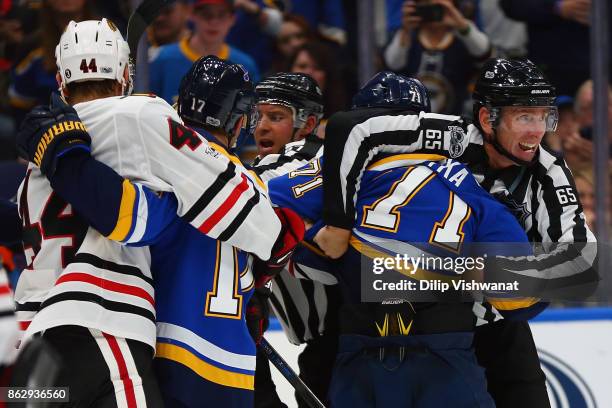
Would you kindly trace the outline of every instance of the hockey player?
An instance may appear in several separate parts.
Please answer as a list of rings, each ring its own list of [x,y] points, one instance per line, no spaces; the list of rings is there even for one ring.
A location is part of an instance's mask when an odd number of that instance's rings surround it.
[[[135,406],[160,404],[150,366],[156,341],[155,312],[166,299],[155,294],[150,266],[153,258],[148,248],[127,248],[111,240],[144,244],[156,242],[160,231],[180,231],[190,225],[217,240],[217,268],[199,276],[211,285],[207,294],[185,292],[206,300],[206,312],[224,314],[227,308],[239,306],[232,316],[240,322],[243,296],[237,292],[239,275],[233,273],[240,266],[247,280],[252,278],[245,261],[234,256],[232,246],[254,253],[262,259],[269,259],[273,249],[284,247],[286,231],[256,179],[230,157],[184,126],[176,113],[167,103],[153,96],[121,96],[130,84],[127,66],[129,50],[114,24],[104,20],[69,24],[56,50],[60,90],[77,111],[56,101],[51,108],[40,108],[31,113],[20,133],[22,154],[33,162],[20,189],[20,211],[24,224],[24,242],[30,263],[20,279],[17,290],[18,312],[31,311],[32,319],[26,332],[26,339],[39,331],[58,350],[66,365],[59,383],[71,387],[71,402]],[[108,239],[90,227],[52,190],[45,176],[51,180],[60,171],[84,175],[90,167],[90,149],[95,156],[103,160],[122,175],[142,183],[135,184],[121,178],[99,194],[107,193],[116,200],[112,218],[97,218],[83,205],[78,208]],[[245,71],[240,66],[220,67],[230,81],[220,105],[210,104],[219,116],[210,125],[229,138],[240,129],[244,116],[251,114],[253,101],[251,84]],[[193,351],[165,350],[178,359],[185,358],[222,380],[238,380],[245,388],[249,387],[248,358],[235,357],[224,361],[233,373],[191,358]],[[200,309],[196,316],[178,315],[162,308],[180,323],[185,319],[195,324],[202,318]],[[158,277],[166,277],[170,270],[167,263],[161,262]],[[177,331],[167,327],[161,333],[171,340]],[[167,252],[165,260],[175,266],[175,254]],[[205,102],[193,99],[194,109],[201,109]],[[230,356],[213,347],[213,355]],[[70,188],[59,183],[56,188],[69,192]],[[168,192],[159,198],[151,191]],[[256,226],[266,222],[266,233]],[[86,367],[80,362],[87,355]],[[161,249],[172,249],[169,244]]]
[[[291,264],[292,274],[285,270],[276,278],[272,287],[272,303],[274,310],[291,342],[295,344],[306,343],[306,347],[299,357],[300,375],[322,401],[326,399],[337,342],[337,311],[340,296],[333,276],[321,271],[320,267],[314,268],[296,261]],[[412,111],[429,110],[429,100],[426,89],[417,81],[389,72],[380,74],[369,83],[372,94],[367,102],[389,106],[399,111]],[[306,91],[313,88],[314,80],[310,87],[303,88],[304,81],[295,81],[301,74],[277,74],[269,82],[265,80],[256,87],[259,105],[291,106],[298,116],[307,117],[309,111],[299,110],[318,100],[318,93]],[[257,161],[254,170],[260,174],[265,181],[298,168],[323,155],[322,140],[312,133],[301,141],[287,144],[282,155],[270,154]],[[295,126],[274,126],[270,123],[263,134],[274,140],[291,140],[300,131]],[[258,400],[258,396],[274,396],[272,388],[267,386],[267,394],[257,392],[256,398],[264,407],[267,399]],[[262,386],[262,374],[257,381],[257,387]],[[303,254],[312,255],[312,251],[302,251]],[[302,406],[303,402],[298,397],[298,405]],[[308,248],[317,247],[311,242]],[[296,99],[309,96],[308,100]],[[294,88],[303,89],[295,92]],[[301,278],[295,280],[294,275]]]
[[[478,78],[474,94],[474,126],[457,116],[427,115],[390,115],[384,110],[344,112],[329,120],[328,131],[335,136],[327,139],[328,165],[324,170],[326,183],[325,220],[328,225],[316,240],[331,256],[338,256],[346,249],[349,231],[354,219],[354,195],[366,162],[378,152],[405,152],[424,151],[455,157],[469,164],[480,183],[487,191],[498,195],[517,214],[531,242],[542,242],[546,245],[561,243],[552,253],[544,254],[527,263],[523,259],[507,260],[508,270],[522,271],[516,277],[562,290],[567,288],[589,293],[598,277],[593,265],[596,259],[595,238],[586,225],[571,174],[562,159],[539,144],[545,132],[553,130],[556,125],[556,111],[553,104],[555,90],[531,62],[500,59],[491,59],[485,64]],[[545,382],[529,327],[526,323],[501,321],[477,328],[475,335],[475,346],[479,361],[487,370],[488,387],[498,407],[549,407]],[[562,277],[554,274],[555,269],[567,271]]]
[[[450,404],[455,407],[494,407],[493,400],[487,392],[484,374],[477,362],[472,347],[472,334],[477,322],[472,303],[456,302],[412,303],[398,300],[406,295],[397,292],[387,295],[395,299],[385,303],[362,303],[362,280],[358,271],[371,270],[373,258],[392,258],[399,253],[425,254],[429,257],[470,256],[471,242],[518,242],[523,254],[531,254],[525,233],[511,213],[481,188],[463,166],[453,161],[422,161],[424,155],[403,155],[385,158],[370,166],[363,176],[362,188],[357,199],[357,216],[350,248],[336,269],[344,300],[340,313],[340,344],[329,394],[331,407],[410,406],[437,407]],[[272,201],[293,209],[316,225],[322,205],[321,158],[305,167],[269,181]],[[500,302],[515,315],[532,316],[543,308],[535,299],[525,302]],[[433,272],[420,270],[415,277]],[[458,252],[447,248],[451,245],[457,246]],[[441,160],[433,155],[428,155],[430,159]],[[411,161],[421,164],[404,165]]]

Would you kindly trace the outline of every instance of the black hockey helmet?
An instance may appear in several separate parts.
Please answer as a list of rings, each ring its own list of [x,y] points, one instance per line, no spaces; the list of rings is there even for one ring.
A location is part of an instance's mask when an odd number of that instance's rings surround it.
[[[258,83],[255,88],[258,104],[270,104],[281,105],[290,108],[294,113],[294,128],[302,128],[306,122],[307,118],[311,115],[315,116],[318,124],[323,115],[324,110],[322,92],[316,81],[307,74],[281,72],[267,77]]]
[[[427,89],[419,80],[407,77],[388,71],[382,71],[373,76],[355,95],[352,100],[351,109],[370,107],[375,107],[398,108],[405,110],[411,110],[417,112],[423,111],[427,112],[431,111],[430,99]]]
[[[555,106],[556,89],[545,77],[543,73],[530,60],[512,60],[497,58],[486,61],[476,82],[473,95],[474,105],[474,118],[477,123],[478,113],[481,107],[529,106],[536,107],[544,107]]]
[[[177,105],[178,113],[187,124],[208,128],[219,129],[228,134],[230,147],[234,136],[232,133],[236,123],[243,115],[247,115],[247,128],[254,120],[254,112],[255,96],[252,83],[246,70],[242,65],[232,63],[222,60],[215,56],[210,55],[201,58],[196,61],[181,81]]]
[[[490,113],[490,120],[495,130],[501,117],[501,108],[514,106],[550,108],[550,112],[547,116],[546,131],[554,131],[557,125],[558,113],[555,104],[556,91],[554,86],[547,80],[542,72],[534,63],[527,59],[514,60],[499,58],[493,58],[486,61],[479,74],[473,94],[473,109],[474,121],[478,128],[482,130],[479,118],[479,113],[482,107],[486,107]],[[500,154],[504,155],[518,164],[525,165],[530,164],[514,156],[501,146],[494,134],[490,142]]]

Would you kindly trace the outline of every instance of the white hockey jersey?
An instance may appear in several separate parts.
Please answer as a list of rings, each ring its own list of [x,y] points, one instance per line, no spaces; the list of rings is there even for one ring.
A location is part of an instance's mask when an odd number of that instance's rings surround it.
[[[154,190],[171,192],[176,196],[179,216],[210,237],[220,239],[233,246],[267,259],[280,230],[280,223],[271,207],[264,189],[250,173],[213,148],[204,138],[184,127],[176,112],[163,100],[154,96],[106,97],[74,106],[92,138],[92,153],[95,158],[107,164],[124,177],[142,184]],[[26,329],[25,337],[58,325],[77,325],[99,329],[113,335],[141,341],[155,347],[155,299],[150,268],[150,255],[148,247],[128,247],[104,237],[95,230],[84,225],[67,204],[53,192],[47,180],[32,164],[19,191],[20,214],[24,225],[24,243],[28,264],[17,285],[16,296],[18,318]],[[137,189],[132,201],[134,212],[119,218],[116,230],[122,230],[137,238],[146,225],[147,207],[141,190]]]

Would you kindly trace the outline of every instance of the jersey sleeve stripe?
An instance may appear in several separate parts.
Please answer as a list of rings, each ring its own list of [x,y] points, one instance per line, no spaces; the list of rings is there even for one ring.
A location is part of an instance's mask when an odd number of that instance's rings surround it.
[[[123,242],[129,244],[129,243],[140,242],[144,237],[147,231],[147,225],[149,222],[153,222],[157,219],[149,220],[149,197],[155,194],[148,190],[143,189],[142,185],[137,184],[137,190],[136,201],[134,206],[135,210],[135,214],[131,229],[128,234],[123,240]],[[158,199],[155,197],[151,197],[151,199]]]
[[[229,180],[233,178],[235,174],[236,166],[230,161],[225,171],[220,174],[212,184],[202,195],[191,208],[183,217],[184,221],[191,223],[211,202],[215,197],[223,188]]]
[[[150,311],[144,308],[131,304],[109,300],[95,294],[84,292],[64,292],[50,297],[43,302],[41,306],[41,311],[55,304],[66,301],[69,302],[73,301],[80,302],[89,302],[98,305],[107,310],[117,312],[138,315],[145,318],[154,323],[155,323],[155,315]]]
[[[137,196],[135,187],[127,180],[124,180],[122,186],[122,194],[119,212],[116,225],[112,232],[108,236],[109,239],[117,241],[123,241],[128,235],[133,228],[134,220],[134,210],[137,209]]]
[[[99,269],[104,269],[123,274],[137,277],[145,281],[151,286],[153,286],[153,280],[147,276],[143,274],[139,268],[129,265],[119,264],[105,260],[89,253],[78,253],[74,259],[74,263],[84,263],[89,264]]]
[[[245,205],[238,214],[232,221],[228,227],[219,235],[218,239],[221,241],[226,241],[231,238],[241,225],[250,213],[253,208],[259,203],[260,195],[256,193],[249,199]]]
[[[226,200],[214,211],[212,215],[205,220],[198,228],[202,233],[208,233],[213,227],[219,223],[222,219],[233,207],[242,194],[249,188],[249,184],[245,175],[241,175],[242,179],[241,183],[235,187]]]
[[[152,296],[145,290],[139,287],[116,282],[106,279],[96,277],[86,273],[72,272],[61,276],[56,282],[56,285],[69,282],[82,282],[94,285],[111,291],[130,295],[139,297],[150,303],[154,308],[155,302]]]

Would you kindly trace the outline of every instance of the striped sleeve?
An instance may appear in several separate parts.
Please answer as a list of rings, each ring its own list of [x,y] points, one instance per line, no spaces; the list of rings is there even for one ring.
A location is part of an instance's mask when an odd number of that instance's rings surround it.
[[[509,276],[503,279],[516,279],[520,283],[523,294],[535,294],[542,298],[558,300],[580,300],[592,294],[600,277],[595,267],[597,258],[597,247],[596,238],[587,225],[572,175],[563,159],[541,149],[539,162],[535,166],[531,187],[533,194],[531,198],[533,224],[528,233],[530,240],[538,243],[535,257],[523,258],[518,257],[498,259],[498,266]]]
[[[143,185],[124,179],[108,166],[94,159],[88,154],[78,152],[64,157],[59,161],[57,171],[49,178],[53,189],[65,200],[70,203],[85,220],[100,233],[110,239],[128,244],[141,245],[149,245],[155,242],[169,225],[178,220],[176,213],[177,205],[174,196],[169,193],[158,195]]]
[[[177,199],[177,214],[201,232],[212,238],[221,240],[239,249],[252,253],[263,259],[268,259],[281,229],[281,225],[267,196],[264,183],[244,167],[237,158],[220,147],[208,142],[200,135],[183,125],[172,110],[168,111],[168,105],[156,98],[148,109],[142,111],[138,120],[140,133],[147,136],[141,138],[148,160],[147,166],[151,177],[159,187],[153,189],[172,192]]]
[[[327,158],[324,170],[325,220],[327,224],[349,229],[354,224],[355,210],[355,202],[364,170],[373,157],[380,153],[409,153],[419,151],[445,155],[453,158],[461,156],[463,161],[470,161],[482,156],[482,137],[476,127],[469,124],[460,117],[422,112],[418,115],[414,113],[403,114],[383,109],[366,109],[336,113],[331,117],[326,127],[325,154]]]
[[[323,156],[323,140],[310,134],[306,139],[286,145],[284,153],[268,155],[255,163],[254,170],[265,182],[299,168],[305,165],[313,159]]]

